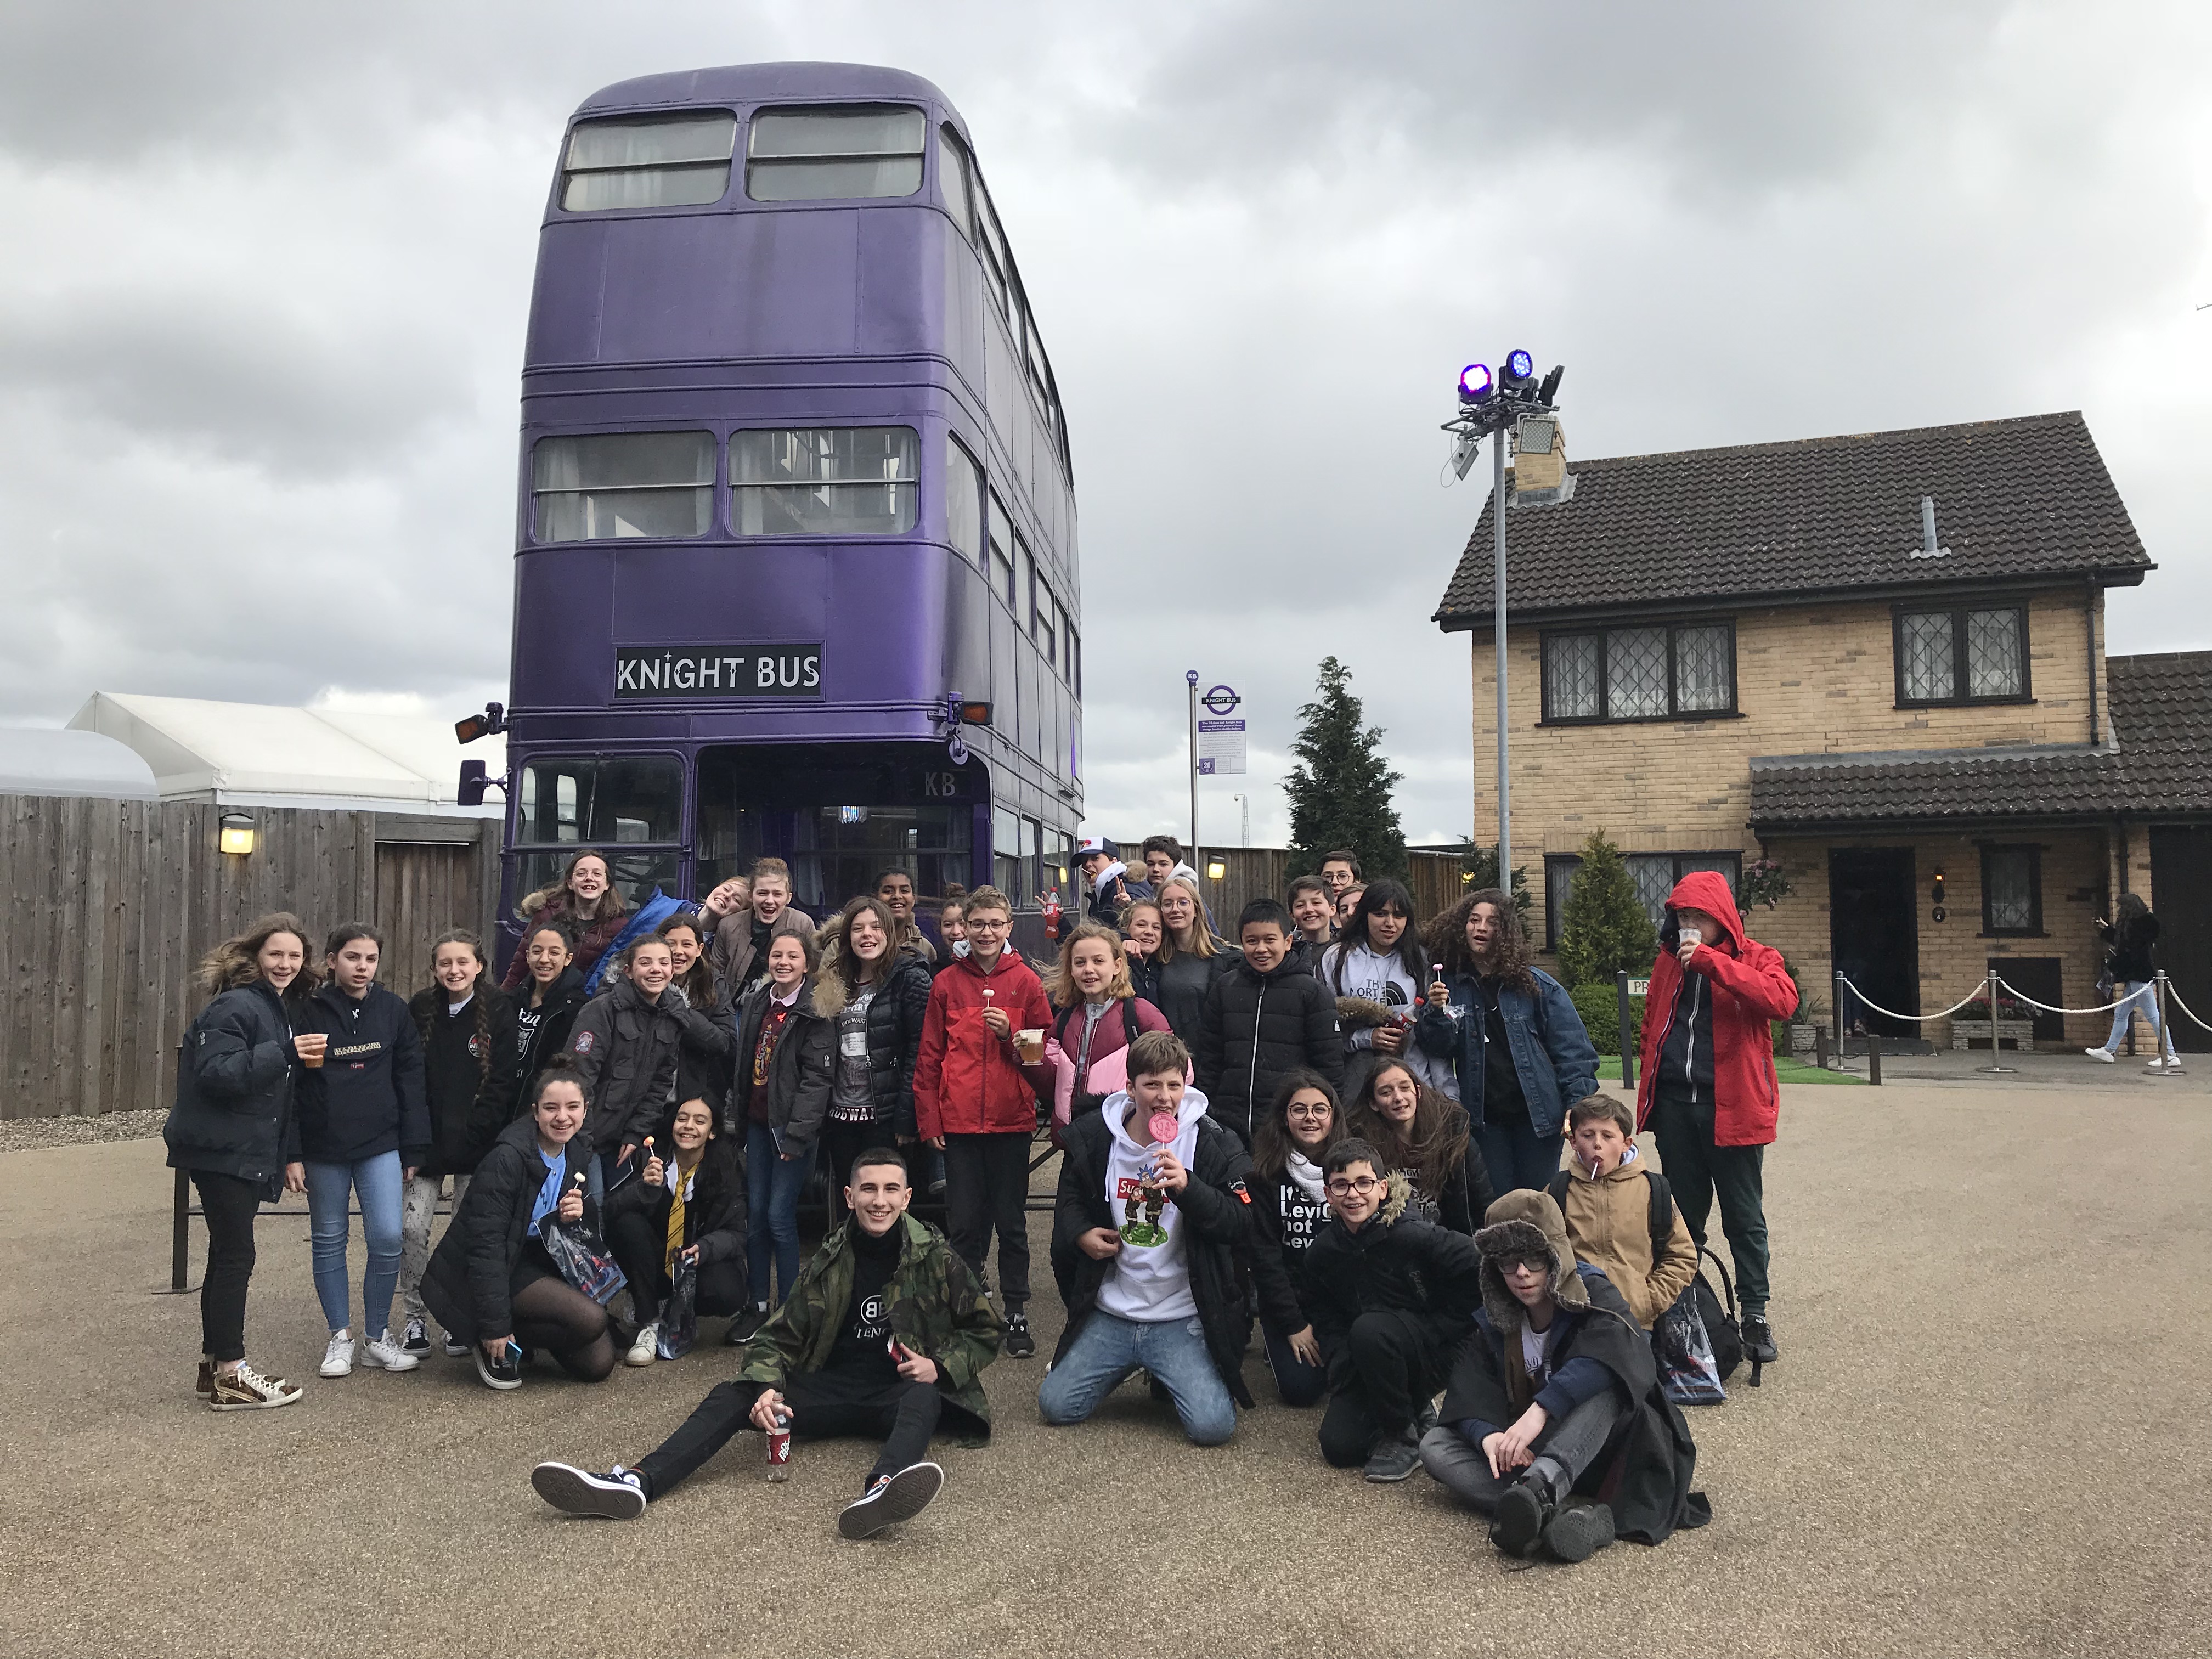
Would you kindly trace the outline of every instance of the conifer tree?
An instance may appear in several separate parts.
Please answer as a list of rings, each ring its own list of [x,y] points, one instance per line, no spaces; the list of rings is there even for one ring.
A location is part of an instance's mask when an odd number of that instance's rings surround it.
[[[1657,951],[1657,937],[1619,848],[1599,830],[1583,844],[1581,865],[1574,872],[1564,914],[1558,957],[1562,981],[1570,989],[1592,984],[1611,985],[1620,969],[1638,976],[1649,970]]]
[[[1314,872],[1327,852],[1345,848],[1357,854],[1365,875],[1403,878],[1407,869],[1404,838],[1392,791],[1403,775],[1390,767],[1380,750],[1382,729],[1365,725],[1363,703],[1350,690],[1350,672],[1332,655],[1319,665],[1316,699],[1299,708],[1303,726],[1291,748],[1298,759],[1285,784],[1291,811],[1291,876]]]

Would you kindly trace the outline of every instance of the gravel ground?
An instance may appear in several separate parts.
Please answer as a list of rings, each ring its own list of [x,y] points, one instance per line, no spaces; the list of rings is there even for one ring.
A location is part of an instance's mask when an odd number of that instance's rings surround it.
[[[110,1114],[95,1117],[70,1116],[0,1120],[0,1153],[36,1150],[62,1146],[159,1138],[168,1113],[162,1109]]]

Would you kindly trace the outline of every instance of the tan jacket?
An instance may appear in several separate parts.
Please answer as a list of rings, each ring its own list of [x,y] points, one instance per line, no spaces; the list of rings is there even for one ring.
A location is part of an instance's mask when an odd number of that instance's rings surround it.
[[[1573,1168],[1562,1209],[1577,1257],[1601,1269],[1620,1293],[1638,1322],[1648,1330],[1694,1278],[1698,1262],[1697,1249],[1677,1205],[1667,1243],[1654,1261],[1645,1160],[1639,1155],[1593,1183],[1583,1168]]]
[[[734,1008],[753,981],[766,971],[765,960],[757,961],[751,938],[754,914],[748,907],[722,919],[717,926],[708,952],[727,1003]],[[787,904],[770,928],[770,939],[780,933],[813,934],[815,928],[811,916]]]

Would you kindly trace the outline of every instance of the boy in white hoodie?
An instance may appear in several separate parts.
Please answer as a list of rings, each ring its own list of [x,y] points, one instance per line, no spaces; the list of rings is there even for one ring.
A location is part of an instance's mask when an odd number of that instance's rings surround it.
[[[1189,1052],[1171,1031],[1141,1034],[1128,1048],[1128,1089],[1109,1097],[1099,1113],[1078,1119],[1066,1138],[1050,1258],[1069,1319],[1038,1395],[1045,1422],[1062,1426],[1085,1421],[1121,1381],[1142,1368],[1166,1391],[1190,1440],[1203,1446],[1222,1443],[1235,1431],[1235,1405],[1253,1403],[1239,1373],[1250,1326],[1234,1257],[1250,1238],[1249,1157],[1238,1136],[1207,1119],[1206,1096],[1188,1084]]]

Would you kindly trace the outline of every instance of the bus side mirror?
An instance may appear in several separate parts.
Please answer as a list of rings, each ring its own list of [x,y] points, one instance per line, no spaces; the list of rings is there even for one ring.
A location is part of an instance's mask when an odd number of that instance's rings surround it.
[[[488,788],[496,787],[505,790],[505,780],[489,778],[486,763],[479,759],[468,759],[461,763],[457,790],[457,805],[466,807],[480,806],[483,804]]]

